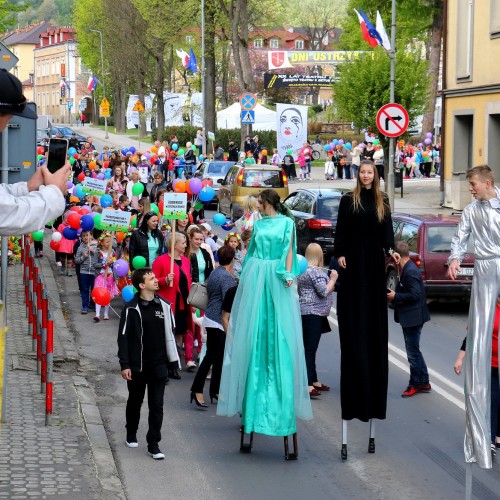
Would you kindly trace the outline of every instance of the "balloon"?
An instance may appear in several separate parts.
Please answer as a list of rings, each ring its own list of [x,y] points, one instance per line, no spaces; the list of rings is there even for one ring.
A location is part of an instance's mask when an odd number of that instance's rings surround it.
[[[142,183],[138,182],[139,183],[135,183],[132,188],[132,194],[135,196],[139,196],[143,193],[144,189],[144,185]]]
[[[299,274],[303,274],[307,269],[308,265],[308,262],[305,257],[299,254],[296,255],[297,258],[299,270]]]
[[[137,226],[137,216],[133,216],[132,218],[131,216],[130,225],[131,227],[136,228]]]
[[[325,151],[329,151],[331,148],[332,147],[328,144],[326,144],[325,146],[324,144],[324,149]]]
[[[149,160],[152,165],[156,163],[157,162],[159,162],[158,156],[156,155],[152,155]]]
[[[77,160],[79,159],[79,155],[78,153],[74,153],[73,156],[74,159]]]
[[[432,132],[427,132],[426,134],[426,138],[432,139],[433,135]]]
[[[113,203],[113,198],[108,194],[104,194],[100,199],[100,203],[103,208],[105,208],[110,207]]]
[[[57,241],[52,240],[49,245],[51,249],[55,251],[55,252],[59,251],[60,245],[61,244]]]
[[[123,259],[119,259],[114,262],[113,266],[113,270],[116,276],[121,277],[122,277],[126,276],[129,270],[129,265],[127,261]]]
[[[221,226],[222,225],[226,223],[226,220],[225,215],[222,214],[222,213],[218,213],[214,215],[213,220],[214,224]]]
[[[418,143],[418,147],[420,148],[424,146],[423,145],[422,143]]]
[[[39,166],[43,166],[45,163],[45,159],[42,159],[41,161],[40,159]]]
[[[99,213],[95,213],[95,214],[93,217],[94,224],[94,228],[100,230],[101,228],[101,221],[102,215]]]
[[[374,139],[373,142],[373,146],[379,145],[380,143],[381,142],[377,139]]]
[[[67,189],[70,190],[74,187],[74,184],[70,181],[68,181],[67,184]]]
[[[38,242],[43,241],[44,237],[44,231],[40,230],[39,231],[35,231],[31,233],[32,240]]]
[[[186,183],[183,181],[178,180],[178,181],[174,187],[174,192],[179,193],[185,193],[186,191]]]
[[[74,147],[70,147],[68,150],[68,154],[72,156],[73,155],[76,153],[77,153],[77,151]]]
[[[351,150],[352,148],[352,144],[349,142],[348,141],[345,145],[346,149]]]
[[[212,187],[213,185],[213,184],[212,180],[208,179],[204,180],[203,180],[201,184],[203,188],[207,186],[208,186]]]
[[[37,153],[38,155],[42,155],[43,156],[45,152],[45,148],[43,146],[39,146],[37,149]]]
[[[69,226],[74,229],[79,229],[80,227],[80,221],[82,216],[76,212],[70,212],[68,216],[67,221]]]
[[[342,139],[341,138],[338,142],[338,145],[343,145],[344,144],[344,140]]]
[[[210,186],[204,186],[199,193],[199,200],[205,203],[210,201],[214,198],[215,194],[215,190]]]
[[[151,203],[150,205],[151,211],[155,213],[157,215],[159,215],[159,208],[157,204],[155,203]]]
[[[123,240],[126,234],[125,232],[117,232],[116,235],[116,239],[118,244],[122,243]]]
[[[178,150],[178,154],[179,156],[183,156],[185,154],[185,150],[181,148],[181,149]]]
[[[142,268],[146,266],[146,260],[143,256],[139,256],[139,255],[133,258],[132,265],[134,269],[138,269]]]
[[[158,204],[159,213],[162,215],[163,215],[164,209],[164,202],[162,201],[161,200]]]
[[[83,172],[78,175],[78,179],[79,181],[83,181],[85,179],[85,175]]]
[[[189,188],[191,192],[191,194],[193,194],[198,195],[202,188],[202,183],[200,179],[198,178],[193,178],[188,181]]]
[[[91,297],[95,304],[102,306],[107,306],[110,304],[111,300],[111,295],[109,291],[105,288],[103,287],[96,287],[92,290]]]
[[[191,150],[195,152],[197,151],[197,149],[196,145],[193,144],[191,147]]]
[[[125,302],[129,302],[132,300],[133,300],[135,294],[134,291],[134,287],[131,285],[127,285],[129,286],[125,286],[122,290],[122,297]]]
[[[199,158],[200,161],[203,161],[204,159],[203,155],[200,155]]]
[[[76,196],[80,199],[82,199],[86,194],[83,190],[83,188],[80,184],[76,186],[76,188],[74,192]]]
[[[151,152],[156,154],[158,152],[158,148],[156,146],[152,146],[151,148]]]
[[[264,149],[263,149],[261,153],[262,153],[263,156],[268,156],[268,151]]]
[[[122,148],[121,150],[121,154],[124,156],[127,154],[128,150],[127,148]]]
[[[426,138],[424,141],[424,142],[426,145],[430,145],[432,143],[432,139],[430,138]]]
[[[97,179],[102,180],[104,180],[105,176],[105,174],[103,174],[102,172],[97,175]]]
[[[335,139],[332,141],[334,145],[335,146],[339,144],[339,140],[337,139]]]
[[[71,227],[66,227],[65,229],[64,227],[63,233],[62,233],[65,239],[70,240],[76,240],[78,237],[77,230]]]
[[[289,149],[286,151],[288,155],[291,155],[293,153],[292,149]]]
[[[94,170],[96,168],[97,164],[98,163],[95,160],[91,161],[88,165],[88,166],[90,170]]]
[[[87,214],[82,216],[80,220],[80,224],[81,228],[85,231],[89,231],[93,229],[94,225],[94,219],[91,215],[87,213]]]
[[[129,148],[128,151],[133,154],[135,154],[136,150],[137,149],[133,146]]]
[[[58,242],[61,241],[62,237],[63,237],[61,233],[56,231],[52,235],[52,241]]]
[[[174,143],[171,148],[172,150],[177,151],[178,149],[178,144],[176,143]]]

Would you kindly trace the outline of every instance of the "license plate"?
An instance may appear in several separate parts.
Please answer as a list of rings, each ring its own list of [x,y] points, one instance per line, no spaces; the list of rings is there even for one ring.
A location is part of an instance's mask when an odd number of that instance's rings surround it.
[[[472,276],[474,271],[474,268],[472,267],[462,267],[461,270],[462,271],[458,273],[458,275],[465,276]]]

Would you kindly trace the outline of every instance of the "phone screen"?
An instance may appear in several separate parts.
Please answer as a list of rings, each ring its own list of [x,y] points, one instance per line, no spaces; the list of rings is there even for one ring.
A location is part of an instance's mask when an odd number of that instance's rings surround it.
[[[54,173],[65,165],[67,156],[68,144],[68,140],[59,138],[51,138],[49,141],[48,154],[47,167],[50,172]]]

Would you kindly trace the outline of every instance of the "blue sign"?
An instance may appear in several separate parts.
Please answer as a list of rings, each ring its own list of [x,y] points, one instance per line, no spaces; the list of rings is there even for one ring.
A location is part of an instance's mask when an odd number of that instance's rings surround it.
[[[72,103],[71,101],[67,103],[68,109],[71,109],[73,106],[73,101]]]
[[[245,93],[240,96],[240,106],[242,110],[252,110],[256,107],[257,103],[257,98],[256,94],[249,93]]]
[[[241,124],[254,124],[255,122],[255,111],[253,110],[242,110],[241,113]]]

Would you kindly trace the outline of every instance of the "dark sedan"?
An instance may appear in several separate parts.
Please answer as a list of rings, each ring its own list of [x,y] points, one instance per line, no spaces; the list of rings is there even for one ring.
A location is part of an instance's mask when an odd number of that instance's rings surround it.
[[[72,138],[72,134],[74,133],[79,145],[79,149],[84,146],[85,142],[87,142],[87,137],[77,133],[72,129],[68,127],[57,127],[53,126],[51,131],[52,137],[59,137],[64,138],[68,140]]]
[[[332,189],[300,189],[291,194],[284,200],[284,204],[292,211],[295,220],[297,237],[297,252],[303,255],[309,243],[318,243],[327,257],[330,257],[333,253],[335,230],[338,214],[338,210],[343,191]]]

